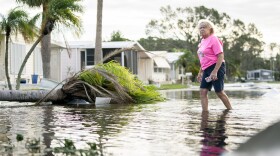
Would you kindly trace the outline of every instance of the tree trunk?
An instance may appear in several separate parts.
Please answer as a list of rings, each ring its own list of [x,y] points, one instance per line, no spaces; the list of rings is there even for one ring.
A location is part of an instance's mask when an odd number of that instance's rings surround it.
[[[41,53],[42,57],[43,71],[43,77],[46,78],[50,78],[50,66],[51,50],[51,46],[50,48],[51,42],[51,34],[47,34],[49,35],[45,35],[42,39],[41,44]]]
[[[41,34],[45,36],[42,38],[41,47],[42,64],[43,66],[43,77],[46,78],[50,78],[50,57],[51,49],[50,51],[51,39],[51,29],[50,31],[48,27],[47,29],[48,19],[46,18],[47,16],[47,11],[49,6],[48,5],[48,1],[44,1],[46,2],[43,2],[43,12],[41,28]],[[45,30],[46,29],[49,31],[44,32]]]
[[[30,102],[36,102],[44,98],[49,92],[49,90],[33,90],[29,91],[13,90],[0,90],[0,101],[11,101]],[[56,90],[52,91],[44,101],[46,102],[51,101],[59,101],[63,100],[66,97],[60,88]]]
[[[38,45],[41,40],[42,40],[43,36],[42,34],[33,45],[30,49],[28,53],[26,55],[22,63],[19,71],[18,74],[16,85],[16,90],[19,90],[20,88],[20,83],[21,75],[25,66],[27,61],[37,45]]]
[[[8,50],[9,46],[9,38],[10,36],[7,32],[6,39],[6,44],[5,59],[5,72],[6,76],[9,89],[10,90],[12,90],[12,88],[9,75],[8,66],[9,65],[8,62],[8,54],[9,48]]]
[[[97,16],[96,33],[95,49],[94,64],[102,63],[103,61],[102,43],[102,16],[103,4],[103,0],[98,0],[97,5]]]

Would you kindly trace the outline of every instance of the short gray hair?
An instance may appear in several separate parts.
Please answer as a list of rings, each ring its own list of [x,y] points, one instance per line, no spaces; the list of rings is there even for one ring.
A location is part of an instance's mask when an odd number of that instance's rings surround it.
[[[206,19],[202,19],[198,21],[198,28],[199,30],[199,26],[203,23],[205,23],[210,29],[211,27],[211,34],[214,34],[215,30],[215,26],[210,20]]]

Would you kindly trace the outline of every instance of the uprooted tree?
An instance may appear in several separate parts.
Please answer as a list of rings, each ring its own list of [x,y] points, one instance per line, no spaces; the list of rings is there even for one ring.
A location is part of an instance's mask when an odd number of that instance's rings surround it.
[[[112,99],[110,103],[118,103],[122,104],[127,103],[151,103],[157,101],[162,101],[163,99],[159,93],[156,90],[154,86],[144,86],[142,82],[134,75],[130,73],[130,71],[115,61],[111,61],[111,62],[103,64],[99,64],[90,69],[85,70],[80,72],[76,74],[72,77],[66,80],[62,87],[58,89],[54,89],[50,91],[46,90],[18,91],[4,90],[0,91],[0,101],[12,101],[33,102],[37,102],[37,103],[50,101],[54,103],[66,103],[71,100],[76,99],[83,99],[92,103],[96,102],[95,101],[96,97],[108,97]]]

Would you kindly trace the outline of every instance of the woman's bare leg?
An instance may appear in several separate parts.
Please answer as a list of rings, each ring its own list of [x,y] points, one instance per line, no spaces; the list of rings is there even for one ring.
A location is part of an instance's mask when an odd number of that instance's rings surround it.
[[[230,102],[228,97],[224,91],[220,91],[222,92],[216,92],[217,95],[221,100],[227,109],[232,109]]]
[[[202,108],[203,111],[208,111],[208,89],[200,89],[200,96]]]

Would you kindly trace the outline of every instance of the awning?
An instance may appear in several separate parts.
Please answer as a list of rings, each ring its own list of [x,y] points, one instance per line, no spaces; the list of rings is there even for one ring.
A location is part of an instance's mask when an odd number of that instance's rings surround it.
[[[161,68],[166,68],[170,69],[170,65],[169,64],[166,60],[165,58],[161,57],[153,57],[153,59],[156,65],[156,67]]]

